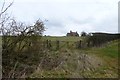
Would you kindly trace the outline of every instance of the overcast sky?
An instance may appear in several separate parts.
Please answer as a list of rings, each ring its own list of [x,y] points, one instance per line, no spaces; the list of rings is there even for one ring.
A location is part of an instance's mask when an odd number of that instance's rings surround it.
[[[81,31],[90,32],[108,32],[117,33],[118,31],[118,1],[120,0],[14,0],[14,4],[12,6],[9,10],[9,13],[13,16],[19,21],[26,22],[26,24],[32,24],[36,20],[39,18],[44,21],[45,20],[49,20],[46,22],[44,22],[46,27],[46,32],[45,30],[44,35],[59,36],[65,36],[67,32],[68,32],[71,30],[76,32],[81,33]],[[2,0],[0,0],[0,7],[2,4]],[[11,0],[6,0],[6,2],[10,1]]]

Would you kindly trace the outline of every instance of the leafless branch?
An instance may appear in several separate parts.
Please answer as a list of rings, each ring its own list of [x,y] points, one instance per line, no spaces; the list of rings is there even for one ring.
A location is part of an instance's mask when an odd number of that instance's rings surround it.
[[[2,12],[5,4],[5,0],[4,1],[1,9],[1,13]]]
[[[5,4],[5,0],[4,0],[0,14],[0,18],[2,15],[3,14],[12,6],[13,2],[11,2],[4,10]]]

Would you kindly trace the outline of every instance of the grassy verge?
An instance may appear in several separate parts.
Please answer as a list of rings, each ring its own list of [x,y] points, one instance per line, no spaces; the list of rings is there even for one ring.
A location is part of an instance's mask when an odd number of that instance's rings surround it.
[[[78,50],[74,49],[63,49],[56,51],[54,51],[50,52],[51,55],[54,59],[54,56],[59,55],[57,56],[61,56],[62,60],[60,65],[55,68],[51,69],[52,70],[47,70],[40,68],[37,69],[31,76],[31,77],[35,77],[39,78],[43,77],[48,78],[83,78],[81,77],[90,78],[117,78],[118,76],[118,71],[117,73],[118,69],[118,41],[115,41],[111,42],[103,46],[98,48],[99,47],[95,48],[97,47],[86,49],[82,49]],[[82,57],[83,54],[87,54],[88,57],[85,58],[83,62],[85,61],[85,63],[86,67],[85,65],[85,70],[81,67],[84,66],[84,63],[83,65],[82,60],[79,60],[79,57]],[[88,60],[90,64],[92,64],[93,65],[86,64],[86,60]],[[94,66],[96,68],[92,70],[91,70]],[[54,54],[57,53],[56,55]]]
[[[102,47],[98,48],[95,47],[91,49],[87,49],[86,52],[92,55],[94,54],[95,55],[99,57],[103,60],[104,65],[102,67],[98,68],[96,73],[97,73],[96,75],[95,73],[94,76],[97,76],[97,75],[98,73],[98,75],[99,76],[103,77],[110,76],[108,77],[113,76],[115,77],[116,76],[117,78],[118,74],[118,59],[119,49],[118,48],[119,40],[115,40],[117,41],[112,41],[108,43]],[[103,74],[99,74],[100,73],[98,72],[103,72]]]

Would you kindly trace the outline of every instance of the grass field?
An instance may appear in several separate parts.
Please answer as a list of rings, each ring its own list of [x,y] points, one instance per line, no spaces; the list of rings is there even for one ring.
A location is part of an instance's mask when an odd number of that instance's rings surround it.
[[[32,72],[29,76],[29,77],[34,78],[43,78],[41,77],[50,78],[117,78],[118,76],[118,45],[119,41],[117,40],[112,41],[104,44],[102,46],[96,47],[77,48],[75,48],[76,43],[76,42],[80,40],[84,41],[85,39],[85,37],[53,37],[45,36],[41,39],[44,41],[49,40],[51,40],[52,48],[52,49],[43,48],[43,53],[47,56],[41,57],[39,60],[38,56],[39,58],[39,53],[37,52],[38,54],[33,54],[36,52],[31,53],[27,54],[29,53],[20,54],[19,56],[15,54],[14,55],[19,58],[20,56],[19,66],[25,67],[27,68],[28,66],[28,71],[32,71],[31,70],[29,70],[34,68],[34,66],[37,66],[37,68],[35,68],[34,72]],[[62,48],[56,49],[56,41],[59,40],[60,42],[60,47]],[[36,62],[36,60],[38,65],[33,65],[31,66],[27,64],[31,63],[29,64],[34,64],[34,62]],[[37,46],[35,46],[31,48],[35,48]],[[66,43],[69,42],[69,45]],[[37,44],[38,45],[41,43]],[[74,43],[75,45],[73,45]],[[13,56],[12,54],[11,56]],[[23,57],[20,57],[21,56]],[[29,68],[30,66],[30,69]],[[19,71],[19,68],[18,69]]]
[[[101,58],[101,60],[103,60],[104,65],[98,69],[98,71],[102,71],[102,70],[106,72],[106,75],[107,75],[111,76],[110,75],[113,77],[117,76],[116,77],[118,76],[118,57],[119,51],[118,47],[119,41],[117,40],[115,41],[109,42],[109,43],[99,48],[93,48],[86,50],[86,52],[92,55],[95,55]],[[105,74],[103,74],[102,73],[101,77],[104,76],[105,76]]]
[[[46,40],[57,41],[55,40],[64,41],[78,41],[84,38],[78,37],[70,37],[62,36],[64,37],[51,36],[45,36],[42,38]]]
[[[98,47],[89,48],[83,49],[66,49],[64,48],[60,50],[56,51],[51,51],[50,53],[52,57],[59,54],[60,57],[61,55],[63,59],[62,60],[61,64],[57,67],[51,70],[44,70],[38,67],[38,69],[30,76],[33,77],[42,77],[53,78],[51,77],[58,78],[76,78],[84,78],[82,77],[89,78],[117,78],[118,76],[118,40],[116,40],[103,45],[104,46]],[[78,37],[43,37],[46,39],[54,41],[58,40],[63,41],[76,41],[82,39]]]

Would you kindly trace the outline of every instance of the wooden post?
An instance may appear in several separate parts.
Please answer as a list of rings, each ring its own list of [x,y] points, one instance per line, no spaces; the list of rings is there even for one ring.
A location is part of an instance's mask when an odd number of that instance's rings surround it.
[[[59,40],[57,40],[56,43],[56,50],[60,49],[59,48]]]
[[[43,41],[43,47],[46,48],[46,41]]]
[[[46,40],[46,44],[48,49],[50,49],[52,47],[51,42],[51,40]]]
[[[48,48],[49,47],[48,40],[46,40],[46,47]]]
[[[83,47],[82,46],[82,41],[80,39],[78,47],[79,48]]]
[[[76,42],[76,47],[77,49],[82,48],[82,41],[81,40]]]
[[[52,47],[51,42],[51,40],[49,40],[49,49]]]
[[[87,41],[87,47],[90,47],[90,41]]]

